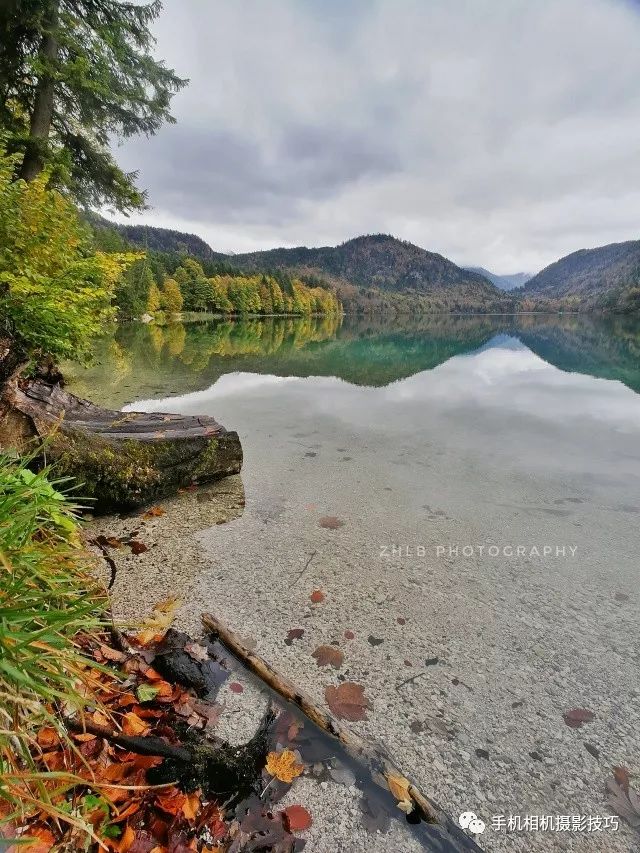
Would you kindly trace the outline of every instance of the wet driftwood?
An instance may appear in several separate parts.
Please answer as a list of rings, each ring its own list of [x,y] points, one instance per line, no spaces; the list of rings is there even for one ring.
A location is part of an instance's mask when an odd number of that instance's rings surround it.
[[[98,511],[135,508],[176,492],[181,487],[209,481],[239,472],[242,464],[242,449],[237,433],[228,431],[211,417],[137,412],[124,413],[104,409],[65,391],[59,384],[49,384],[40,380],[26,382],[10,381],[4,385],[0,415],[0,448],[13,447],[23,452],[34,440],[40,443],[45,440],[46,462],[55,462],[56,476],[73,476],[79,484],[78,494],[94,500],[93,507]]]
[[[478,846],[432,801],[404,776],[381,747],[360,737],[274,669],[271,665],[244,644],[221,620],[206,612],[202,617],[203,626],[208,633],[215,636],[248,669],[279,695],[296,706],[316,725],[329,735],[338,739],[349,756],[367,766],[374,780],[383,781],[395,797],[399,780],[406,784],[406,792],[419,815],[440,833],[439,846],[434,845],[433,849],[452,851],[479,851]]]

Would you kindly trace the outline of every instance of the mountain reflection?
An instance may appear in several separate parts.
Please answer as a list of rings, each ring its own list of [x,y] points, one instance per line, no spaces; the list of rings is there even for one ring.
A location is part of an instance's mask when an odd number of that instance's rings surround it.
[[[165,325],[123,324],[98,344],[95,363],[87,369],[68,366],[74,392],[118,409],[134,399],[172,396],[205,389],[226,374],[239,372],[280,376],[334,376],[354,385],[381,387],[435,368],[456,356],[473,353],[489,345],[493,351],[509,348],[537,355],[536,363],[547,363],[565,371],[620,381],[635,391],[640,392],[640,325],[627,319],[599,319],[581,316],[520,315],[516,316],[434,316],[414,318],[379,318],[337,317],[271,318],[226,321],[209,319]]]

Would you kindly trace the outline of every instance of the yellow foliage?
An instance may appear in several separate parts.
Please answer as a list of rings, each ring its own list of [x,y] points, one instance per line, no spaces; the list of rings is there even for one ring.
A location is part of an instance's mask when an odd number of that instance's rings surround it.
[[[182,602],[177,598],[172,596],[156,604],[151,615],[143,624],[143,630],[137,634],[137,639],[140,644],[145,645],[150,643],[165,633],[174,621],[176,613]]]
[[[266,769],[268,773],[283,782],[290,783],[303,772],[304,766],[298,762],[296,755],[293,751],[285,748],[280,752],[273,751],[268,753],[266,765]]]
[[[77,358],[88,354],[92,338],[103,331],[105,322],[112,316],[111,299],[114,287],[124,269],[139,256],[132,253],[106,254],[92,250],[89,230],[83,226],[73,205],[60,193],[47,187],[48,174],[44,173],[30,183],[12,180],[17,159],[0,151],[0,313],[7,317],[9,330],[29,355],[37,358],[43,355]]]

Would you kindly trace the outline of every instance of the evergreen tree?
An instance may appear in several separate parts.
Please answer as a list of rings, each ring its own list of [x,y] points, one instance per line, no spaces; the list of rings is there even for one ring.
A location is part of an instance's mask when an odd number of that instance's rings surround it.
[[[145,259],[142,259],[133,264],[125,273],[117,286],[115,296],[115,303],[121,315],[128,318],[138,318],[148,310],[149,293],[151,285],[156,284],[153,275]]]
[[[154,43],[149,27],[161,10],[160,0],[140,5],[126,0],[7,0],[0,7],[0,126],[8,133],[10,150],[25,153],[17,175],[30,182],[50,163],[52,179],[67,186],[81,203],[92,205],[108,203],[123,211],[144,207],[144,194],[135,187],[136,173],[123,173],[107,149],[110,140],[140,134],[154,134],[164,122],[174,122],[169,110],[171,97],[187,83],[150,54]]]

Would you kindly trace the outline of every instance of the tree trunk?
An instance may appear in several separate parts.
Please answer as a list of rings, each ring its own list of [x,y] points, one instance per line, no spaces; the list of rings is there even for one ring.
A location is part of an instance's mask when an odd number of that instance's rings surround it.
[[[46,147],[51,127],[54,107],[55,81],[54,70],[58,57],[59,48],[57,35],[58,19],[58,0],[50,0],[49,7],[45,15],[42,40],[38,56],[39,61],[43,67],[37,82],[34,103],[30,123],[30,131],[26,146],[24,159],[18,176],[29,182],[36,178],[44,168]]]

